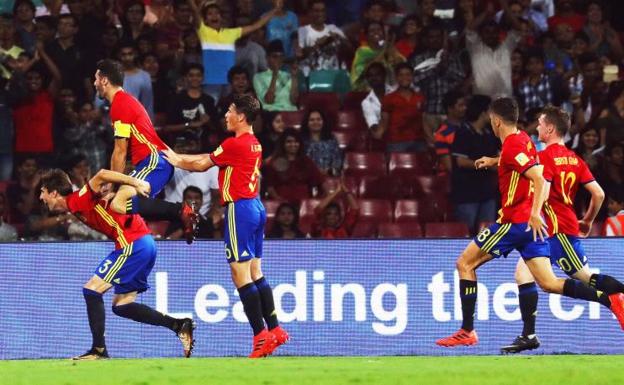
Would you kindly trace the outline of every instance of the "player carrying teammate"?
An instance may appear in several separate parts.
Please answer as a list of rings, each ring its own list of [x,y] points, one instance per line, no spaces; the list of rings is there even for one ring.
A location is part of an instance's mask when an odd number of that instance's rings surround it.
[[[86,304],[89,323],[93,339],[92,348],[84,354],[73,358],[77,360],[92,360],[108,358],[104,335],[105,327],[105,311],[102,295],[112,287],[116,288],[112,309],[116,315],[139,322],[169,328],[177,334],[183,346],[185,356],[190,357],[193,347],[193,332],[194,326],[191,319],[176,319],[161,313],[143,304],[135,302],[137,295],[149,289],[147,279],[154,265],[156,257],[156,246],[148,228],[142,218],[135,214],[118,214],[109,207],[113,193],[108,193],[101,187],[113,183],[132,186],[140,195],[149,195],[150,187],[147,182],[109,170],[100,170],[80,191],[72,192],[72,185],[67,174],[58,169],[47,172],[41,179],[41,189],[40,198],[51,211],[59,213],[70,212],[90,227],[106,235],[115,242],[115,250],[101,261],[90,280],[83,286],[83,293]],[[100,195],[101,190],[105,195]]]
[[[499,98],[490,105],[490,121],[495,134],[503,143],[498,163],[499,185],[502,201],[502,206],[497,223],[481,231],[469,244],[456,262],[460,280],[460,295],[463,319],[461,329],[452,335],[436,341],[439,346],[475,345],[479,341],[473,325],[477,293],[476,269],[493,258],[506,257],[513,249],[517,249],[540,287],[546,292],[562,294],[568,297],[584,299],[590,301],[610,302],[607,296],[579,281],[571,279],[559,279],[553,273],[549,258],[550,254],[548,242],[544,241],[546,230],[541,214],[542,206],[545,199],[545,181],[542,175],[542,166],[538,164],[536,149],[527,134],[517,129],[518,109],[517,103],[512,98]],[[475,162],[477,167],[494,167],[498,164],[496,158],[481,158]],[[614,306],[613,310],[619,318],[624,318],[624,308]]]
[[[547,148],[539,153],[539,160],[544,168],[543,174],[546,181],[546,190],[550,191],[547,201],[544,205],[544,211],[548,227],[551,263],[558,266],[569,276],[586,283],[608,295],[612,306],[622,307],[624,303],[624,284],[609,275],[599,274],[592,274],[589,270],[588,262],[579,237],[586,237],[590,232],[594,220],[602,205],[605,195],[600,185],[596,182],[587,165],[576,153],[566,148],[563,139],[569,130],[570,122],[569,116],[562,108],[547,106],[538,119],[538,128],[539,140],[546,144]],[[539,347],[540,343],[535,333],[535,322],[538,297],[533,277],[523,262],[519,260],[515,276],[518,284],[520,308],[524,325],[522,334],[511,343],[500,350],[504,353],[514,353]],[[591,200],[585,216],[578,221],[573,206],[576,194],[581,184],[591,195]],[[619,318],[620,324],[624,330],[624,319]]]
[[[138,213],[147,218],[162,218],[173,220],[180,218],[184,227],[184,234],[188,244],[194,240],[194,225],[196,217],[193,208],[184,202],[177,204],[163,201],[149,200],[160,192],[171,178],[173,174],[173,166],[162,157],[161,152],[168,147],[157,135],[148,114],[139,101],[122,89],[124,74],[123,68],[120,63],[107,59],[100,61],[97,65],[94,84],[99,96],[109,101],[110,105],[110,116],[114,131],[115,141],[113,152],[111,158],[111,170],[122,173],[125,169],[128,150],[131,156],[131,161],[135,168],[130,175],[148,182],[151,187],[150,197],[142,197],[131,185],[122,185],[110,205],[115,212],[122,214],[133,214]]]
[[[260,110],[260,102],[252,96],[244,95],[236,98],[225,115],[227,130],[234,133],[234,137],[228,138],[212,154],[180,155],[170,150],[165,151],[166,157],[173,166],[192,171],[204,171],[215,165],[219,168],[219,186],[222,204],[226,206],[225,219],[226,226],[224,233],[227,259],[230,266],[233,281],[238,290],[246,314],[254,333],[253,346],[250,358],[256,358],[269,355],[278,347],[289,339],[288,333],[279,326],[275,310],[272,291],[261,270],[261,261],[266,213],[258,195],[262,148],[253,133],[252,124]],[[264,320],[269,328],[265,329]]]

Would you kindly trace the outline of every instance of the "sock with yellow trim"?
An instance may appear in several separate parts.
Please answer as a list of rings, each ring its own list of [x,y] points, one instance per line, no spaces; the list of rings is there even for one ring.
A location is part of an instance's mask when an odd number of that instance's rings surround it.
[[[179,203],[168,202],[160,199],[147,198],[139,196],[135,196],[128,200],[133,202],[127,206],[127,213],[130,214],[138,213],[147,220],[164,220],[175,221],[179,220],[179,216],[182,205]]]
[[[269,330],[273,329],[279,325],[275,309],[273,296],[272,289],[265,277],[262,277],[254,282],[259,292],[262,307],[262,311],[263,317],[266,323]]]
[[[463,319],[461,328],[467,331],[472,331],[474,328],[474,313],[476,304],[477,294],[477,282],[470,280],[460,279],[459,284],[461,304],[462,306],[462,313]]]
[[[624,284],[613,277],[608,275],[600,274],[592,274],[589,282],[590,286],[596,289],[604,292],[608,295],[619,293],[624,293]]]
[[[601,291],[597,291],[597,290],[587,285],[580,281],[573,279],[566,279],[564,285],[563,291],[563,295],[568,297],[587,300],[587,301],[598,302],[609,308],[611,307],[611,302],[609,299],[607,294]]]

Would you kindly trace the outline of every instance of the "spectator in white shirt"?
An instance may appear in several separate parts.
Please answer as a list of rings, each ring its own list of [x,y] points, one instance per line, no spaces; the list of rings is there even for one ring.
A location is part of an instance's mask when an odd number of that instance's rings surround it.
[[[386,93],[393,91],[386,83],[387,73],[383,64],[379,62],[374,62],[367,67],[365,75],[368,85],[371,91],[361,103],[362,107],[362,111],[368,127],[372,132],[376,132],[381,118],[381,101]]]

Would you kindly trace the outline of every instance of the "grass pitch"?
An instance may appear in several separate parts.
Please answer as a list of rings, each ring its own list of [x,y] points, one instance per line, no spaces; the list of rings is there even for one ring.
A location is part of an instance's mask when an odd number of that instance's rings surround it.
[[[486,385],[490,384],[523,385],[545,384],[552,385],[599,385],[624,383],[624,356],[473,356],[451,357],[274,357],[258,360],[235,358],[147,359],[117,359],[104,361],[74,362],[67,360],[46,360],[0,361],[0,385],[27,385],[40,384],[51,385],[96,384],[150,385],[173,384],[180,385],[193,384],[248,385],[317,384],[321,385],[340,384],[358,385],[371,384],[387,384]]]

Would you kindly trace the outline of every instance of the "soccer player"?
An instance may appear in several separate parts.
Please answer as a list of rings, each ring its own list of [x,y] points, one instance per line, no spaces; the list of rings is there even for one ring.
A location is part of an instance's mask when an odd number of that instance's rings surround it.
[[[115,294],[112,309],[116,315],[139,322],[168,328],[176,333],[182,343],[185,356],[190,357],[194,345],[193,336],[194,325],[191,319],[176,319],[161,313],[143,304],[135,302],[137,295],[149,289],[147,279],[154,265],[156,257],[156,246],[148,228],[142,218],[136,214],[118,214],[110,208],[112,193],[106,191],[109,183],[114,183],[132,186],[140,195],[149,195],[150,187],[147,182],[109,170],[101,170],[79,191],[73,192],[69,176],[62,171],[57,169],[47,172],[41,179],[41,187],[40,198],[52,212],[64,213],[69,211],[90,227],[106,235],[115,242],[115,250],[102,260],[87,283],[83,286],[83,295],[86,303],[88,318],[93,340],[92,348],[83,354],[72,359],[77,360],[93,360],[109,358],[105,342],[105,310],[102,296],[113,286]]]
[[[502,142],[500,158],[480,158],[474,163],[477,168],[498,166],[499,184],[502,200],[502,206],[497,223],[482,230],[461,254],[456,263],[460,280],[460,295],[463,319],[461,329],[449,337],[439,339],[436,343],[441,346],[448,347],[463,345],[475,345],[479,340],[473,324],[477,293],[476,269],[493,258],[505,257],[514,249],[518,250],[538,285],[546,292],[561,294],[570,297],[610,304],[608,296],[577,280],[557,278],[553,273],[549,258],[550,254],[549,243],[543,240],[546,233],[545,224],[541,216],[542,206],[546,197],[542,166],[538,164],[536,149],[527,134],[517,129],[518,106],[514,99],[508,98],[499,98],[490,105],[490,120],[494,133]],[[624,318],[624,308],[620,307],[611,308],[619,319]]]
[[[589,270],[588,261],[579,237],[585,237],[590,233],[593,222],[601,207],[605,196],[604,191],[596,181],[585,162],[573,151],[565,147],[564,140],[570,126],[570,117],[565,111],[557,107],[549,106],[544,108],[538,120],[538,128],[539,140],[548,146],[539,155],[539,160],[544,168],[543,174],[549,194],[547,201],[544,205],[544,211],[549,234],[550,256],[551,263],[557,266],[570,277],[579,280],[608,295],[612,306],[624,306],[624,284],[609,275],[601,274],[592,274]],[[522,333],[510,344],[500,349],[504,353],[513,353],[538,348],[540,344],[535,332],[535,323],[538,296],[533,277],[523,262],[519,260],[515,274],[519,289],[519,302],[524,325]],[[573,206],[576,194],[581,184],[592,195],[586,214],[578,221]],[[619,317],[620,324],[624,330],[624,320]]]
[[[113,211],[122,214],[133,214],[138,213],[147,218],[164,218],[172,220],[180,219],[184,226],[184,233],[187,243],[192,243],[194,236],[194,224],[196,216],[193,208],[184,202],[177,204],[158,200],[148,199],[156,196],[164,187],[173,175],[173,166],[161,156],[161,152],[167,148],[166,144],[159,138],[145,109],[138,100],[123,90],[124,71],[121,64],[112,60],[106,59],[99,62],[96,69],[94,85],[99,96],[109,101],[110,105],[110,116],[114,131],[115,141],[113,152],[111,158],[111,170],[123,173],[125,168],[127,155],[129,150],[134,170],[130,175],[148,182],[151,188],[150,197],[141,197],[132,185],[121,185],[110,205]]]
[[[247,317],[254,333],[253,346],[250,358],[256,358],[269,355],[279,346],[288,341],[289,337],[286,331],[279,326],[274,305],[272,289],[263,275],[261,267],[264,227],[266,220],[266,213],[258,195],[262,148],[253,133],[252,124],[260,110],[260,102],[251,95],[241,95],[236,97],[225,115],[227,130],[234,133],[234,137],[227,138],[212,154],[180,155],[170,150],[165,151],[166,157],[173,166],[192,171],[204,171],[215,165],[219,168],[219,187],[221,194],[221,202],[226,208],[224,233],[226,258],[229,263],[233,282],[238,290]],[[265,329],[264,320],[269,329]]]

